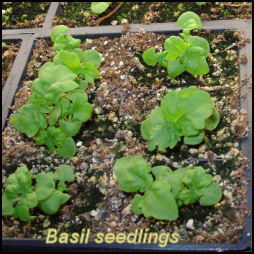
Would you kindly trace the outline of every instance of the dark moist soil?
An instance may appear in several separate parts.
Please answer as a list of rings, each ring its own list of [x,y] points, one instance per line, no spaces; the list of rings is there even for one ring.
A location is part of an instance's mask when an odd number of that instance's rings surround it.
[[[9,73],[11,69],[16,56],[20,47],[20,43],[19,42],[17,43],[6,42],[6,44],[3,48],[2,46],[2,89],[8,77]]]
[[[3,29],[32,28],[37,28],[42,27],[50,4],[50,2],[3,2],[2,5],[2,27]]]
[[[252,7],[252,2],[207,2],[204,5],[200,6],[193,2],[124,2],[123,4],[114,14],[100,22],[100,25],[105,25],[126,23],[127,22],[131,24],[144,23],[148,24],[151,23],[175,22],[181,14],[187,11],[192,11],[198,14],[202,20],[208,20],[239,19],[248,19],[252,17],[251,11]],[[91,2],[61,2],[61,9],[57,17],[55,17],[53,25],[57,25],[64,24],[70,27],[89,26],[95,25],[97,20],[109,14],[121,2],[113,2],[111,6],[106,11],[99,15],[93,14],[91,11]]]
[[[82,50],[95,49],[102,55],[102,63],[99,68],[100,76],[87,90],[89,100],[93,105],[93,114],[91,119],[82,126],[78,135],[74,137],[77,147],[76,156],[70,159],[65,159],[49,152],[45,147],[36,145],[34,141],[21,134],[7,121],[7,125],[2,135],[3,164],[2,177],[3,181],[2,190],[4,190],[7,177],[23,164],[27,165],[32,173],[53,171],[60,165],[65,163],[72,166],[75,172],[75,182],[68,185],[68,192],[71,196],[70,200],[64,204],[56,215],[50,216],[43,213],[38,209],[32,209],[30,214],[38,216],[29,223],[16,220],[8,216],[2,217],[2,237],[7,238],[45,238],[48,228],[54,228],[61,232],[81,232],[82,228],[91,228],[91,239],[99,232],[129,233],[142,228],[148,228],[150,232],[177,232],[180,236],[180,242],[210,243],[237,242],[241,236],[245,217],[249,212],[246,206],[247,179],[241,178],[248,161],[239,149],[240,139],[247,136],[248,130],[247,112],[239,108],[239,89],[243,85],[239,78],[239,61],[238,49],[246,43],[240,31],[226,31],[217,35],[207,32],[191,33],[205,37],[209,42],[212,51],[207,59],[211,71],[202,77],[193,76],[185,72],[172,81],[168,76],[165,68],[158,66],[152,68],[144,64],[141,56],[143,51],[151,47],[162,50],[166,35],[141,32],[133,34],[128,33],[113,39],[106,37],[83,40],[81,46]],[[162,221],[133,214],[129,208],[133,195],[120,190],[113,172],[113,166],[117,158],[131,156],[143,156],[151,166],[160,165],[167,165],[174,169],[183,166],[202,166],[211,174],[222,190],[223,196],[220,202],[211,207],[202,207],[196,204],[179,208],[179,218],[174,222]],[[192,85],[209,92],[221,116],[220,123],[216,129],[206,133],[205,141],[201,145],[187,146],[180,141],[173,150],[147,152],[147,142],[141,137],[140,130],[141,122],[146,119],[168,91],[180,89]],[[40,39],[36,41],[27,71],[27,75],[15,97],[12,114],[16,113],[19,107],[26,103],[31,93],[32,81],[37,77],[38,69],[47,61],[51,61],[56,53],[52,51],[52,42]],[[193,219],[192,228],[186,225]],[[221,157],[224,161],[217,161],[217,157]]]

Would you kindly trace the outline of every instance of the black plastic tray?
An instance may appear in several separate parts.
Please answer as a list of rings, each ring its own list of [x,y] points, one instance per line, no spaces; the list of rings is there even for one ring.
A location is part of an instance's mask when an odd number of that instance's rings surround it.
[[[237,243],[231,244],[227,243],[209,244],[184,243],[168,244],[164,249],[155,244],[115,244],[96,244],[94,241],[87,244],[45,244],[45,240],[23,239],[2,239],[3,250],[26,250],[47,251],[51,250],[58,251],[87,251],[91,250],[98,251],[139,251],[212,251],[229,251],[250,250],[252,243],[252,213],[245,218],[246,227],[244,228],[241,240]],[[27,62],[31,53],[34,41],[39,38],[50,38],[51,25],[59,7],[59,3],[52,2],[47,15],[43,28],[33,29],[23,29],[3,30],[3,40],[18,39],[22,39],[22,44],[11,71],[2,92],[2,130],[4,129],[9,112],[9,108],[12,104],[14,96],[18,88],[24,74]],[[250,180],[247,193],[247,207],[252,211],[252,115],[252,95],[249,90],[247,84],[241,88],[241,94],[247,93],[247,96],[241,97],[241,108],[248,111],[249,130],[248,137],[241,141],[241,150],[248,159],[248,168],[245,169],[244,177]],[[244,20],[224,20],[220,21],[203,21],[203,30],[210,29],[214,31],[230,29],[242,30],[246,38],[252,39],[252,20],[242,21]],[[70,34],[80,38],[91,38],[103,36],[115,37],[120,36],[123,28],[122,24],[117,26],[82,27],[70,29]],[[171,34],[178,33],[180,30],[176,27],[176,23],[162,23],[147,25],[135,24],[129,26],[129,32],[138,32],[141,28],[149,32]],[[249,57],[246,65],[240,65],[240,80],[245,77],[249,78],[249,84],[251,84],[252,66],[252,45],[251,42],[240,50],[240,54],[245,54]]]

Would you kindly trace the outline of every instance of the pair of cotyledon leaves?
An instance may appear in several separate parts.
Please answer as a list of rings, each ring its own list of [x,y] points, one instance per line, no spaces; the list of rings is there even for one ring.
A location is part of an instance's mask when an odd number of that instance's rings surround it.
[[[176,25],[183,28],[183,33],[179,34],[183,37],[172,36],[165,40],[164,46],[165,50],[156,54],[155,48],[151,48],[145,51],[142,55],[144,62],[150,66],[154,66],[158,63],[162,66],[166,68],[170,77],[174,78],[182,73],[186,71],[194,75],[201,75],[205,74],[209,72],[209,67],[206,61],[206,57],[209,55],[210,49],[208,42],[205,39],[198,36],[190,36],[190,30],[194,29],[198,29],[202,28],[202,24],[198,15],[192,12],[184,12],[179,18]]]
[[[131,209],[136,215],[143,214],[147,217],[151,216],[157,219],[164,220],[176,220],[178,217],[178,207],[184,204],[187,205],[199,201],[201,206],[208,206],[218,203],[222,196],[222,193],[218,185],[212,180],[212,176],[210,174],[206,174],[202,167],[197,167],[193,169],[187,168],[180,168],[174,171],[172,171],[168,166],[159,166],[151,168],[142,157],[133,157],[129,156],[117,160],[114,166],[114,172],[118,180],[120,189],[126,192],[139,192],[144,193],[144,195],[136,194],[133,199],[131,205]]]
[[[55,214],[59,209],[61,205],[69,200],[70,196],[64,192],[66,188],[65,182],[70,182],[74,181],[74,177],[73,170],[70,166],[66,165],[62,165],[56,169],[55,173],[51,172],[47,173],[40,173],[36,175],[36,185],[34,190],[32,184],[32,175],[29,171],[26,166],[20,167],[12,174],[7,178],[5,191],[2,197],[2,215],[11,215],[15,218],[19,218],[24,221],[28,221],[36,217],[30,215],[30,209],[39,206],[45,213],[50,214]],[[59,181],[56,189],[55,187],[55,181]]]

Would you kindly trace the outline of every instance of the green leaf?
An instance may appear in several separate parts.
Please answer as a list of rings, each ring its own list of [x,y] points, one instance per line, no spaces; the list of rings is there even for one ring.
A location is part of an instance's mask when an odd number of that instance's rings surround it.
[[[38,202],[36,192],[32,191],[34,192],[24,194],[23,196],[22,194],[22,198],[26,200],[26,205],[27,203],[28,208],[33,208],[37,206]]]
[[[175,200],[173,195],[171,191],[171,186],[165,181],[161,179],[160,180],[156,180],[152,185],[145,193],[142,201],[140,205],[145,216],[145,217],[149,217],[151,216],[157,219],[162,220],[176,220],[178,216],[178,208]]]
[[[177,24],[177,26],[182,28],[185,29],[191,30],[196,29],[200,29],[202,28],[202,24],[200,18],[196,13],[189,11],[188,11],[179,16],[179,17],[176,24]]]
[[[150,66],[155,66],[157,63],[157,57],[155,52],[155,48],[149,48],[149,49],[143,52],[142,57],[145,63]]]
[[[172,193],[175,198],[177,198],[178,193],[182,190],[184,189],[184,185],[182,181],[182,180],[185,175],[190,169],[186,168],[180,168],[172,172],[172,174],[168,174],[170,175],[166,176],[165,181],[170,185],[172,189]]]
[[[92,105],[89,103],[87,103],[88,99],[88,98],[85,92],[77,89],[68,93],[66,97],[72,101],[73,102],[73,106],[71,112],[72,115],[73,113],[73,117],[72,120],[78,120],[84,122],[85,122],[90,119],[92,111]]]
[[[68,81],[62,81],[56,82],[53,84],[51,86],[48,90],[44,97],[47,102],[48,105],[50,105],[57,102],[61,94],[67,92],[76,88],[80,86],[75,82],[70,80],[66,80]]]
[[[28,221],[35,217],[34,216],[30,216],[29,209],[25,200],[22,201],[24,202],[18,202],[15,208],[13,215],[14,218],[19,218],[23,221]]]
[[[193,145],[199,144],[203,141],[205,134],[204,136],[204,131],[200,131],[197,135],[189,136],[185,136],[184,139],[184,144]]]
[[[183,65],[181,63],[179,59],[175,59],[177,60],[172,60],[168,61],[168,63],[167,70],[170,77],[174,79],[175,77],[179,75],[183,72],[185,71],[185,69]]]
[[[54,179],[57,180],[64,182],[67,181],[67,182],[71,182],[75,180],[75,179],[72,167],[67,165],[63,165],[59,166],[56,170],[54,174]]]
[[[54,191],[49,198],[40,202],[40,208],[46,213],[51,215],[56,213],[59,209],[61,205],[68,201],[70,197],[68,194],[62,193],[62,192],[58,190],[54,190]]]
[[[188,205],[194,203],[198,200],[199,200],[199,199],[201,195],[202,194],[194,189],[185,189],[181,191],[180,192],[177,197],[178,197],[178,199],[182,200],[185,205]]]
[[[210,49],[209,44],[207,40],[201,37],[197,36],[190,36],[189,40],[189,44],[190,43],[192,47],[199,47],[203,49],[204,51],[204,56],[207,57],[209,55],[210,51]]]
[[[56,27],[52,28],[51,33],[51,38],[52,42],[55,42],[58,36],[66,34],[68,31],[69,33],[69,28],[67,26],[63,25],[57,25],[59,26],[54,26]]]
[[[129,156],[117,160],[114,166],[114,171],[118,181],[120,189],[127,192],[134,192],[139,191],[144,192],[152,183],[153,179],[151,175],[148,173],[152,170],[151,169],[145,160],[141,157],[133,157]]]
[[[63,65],[55,65],[54,63],[50,62],[46,62],[40,69],[38,75],[40,82],[44,82],[44,83],[52,85],[53,84],[56,82],[64,81],[73,80],[77,75],[73,73],[74,72],[67,67]],[[44,91],[43,94],[45,93]]]
[[[132,200],[131,203],[131,211],[136,214],[138,215],[142,214],[141,204],[143,200],[143,196],[139,195],[141,194],[136,194]]]
[[[33,93],[32,94],[37,98],[43,98],[44,96],[44,95],[50,86],[51,84],[42,80],[38,78],[36,78],[33,83],[32,88]]]
[[[101,63],[101,58],[99,54],[96,50],[85,50],[84,53],[84,58],[85,62],[89,62],[93,63],[93,64],[97,69],[100,65]]]
[[[66,138],[66,134],[60,129],[62,128],[56,128],[53,126],[49,127],[48,127],[47,131],[48,137],[50,140],[51,141],[52,141],[54,145],[58,146],[62,146],[62,145],[64,142]]]
[[[185,175],[182,179],[182,182],[185,184],[186,188],[181,191],[178,195],[177,198],[178,198],[183,201],[184,204],[187,205],[195,202],[200,199],[201,201],[201,196],[203,196],[205,192],[207,195],[206,197],[202,199],[205,202],[202,204],[208,203],[208,201],[210,197],[212,201],[213,192],[212,191],[210,195],[208,192],[210,189],[206,192],[207,188],[212,184],[212,177],[210,174],[206,174],[204,169],[201,167],[194,167],[196,168],[187,171]],[[213,200],[217,201],[217,197]]]
[[[70,35],[65,36],[62,34],[60,34],[56,39],[54,44],[53,46],[53,50],[56,51],[60,51],[66,49],[73,49],[79,46],[81,42],[81,40],[80,39],[76,39],[74,38]]]
[[[165,48],[167,52],[167,56],[166,57],[168,61],[173,60],[174,60],[181,55],[187,46],[187,45],[180,37],[174,36],[170,36],[169,38],[165,40],[164,47]]]
[[[213,182],[209,185],[210,186],[201,189],[202,195],[199,202],[201,206],[208,206],[213,205],[219,202],[222,196],[222,192],[217,183]]]
[[[48,121],[49,125],[51,126],[55,125],[58,119],[61,115],[61,106],[62,105],[58,104],[56,105],[55,105],[49,114]]]
[[[37,107],[31,104],[28,104],[23,106],[19,109],[19,113],[12,116],[10,122],[16,129],[22,133],[25,133],[28,137],[32,137],[36,135],[36,134],[40,128],[41,124],[40,119],[41,121],[41,114],[37,109]]]
[[[61,106],[61,117],[63,117],[67,115],[72,114],[70,113],[71,109],[71,104],[69,100],[63,97],[62,96],[59,100],[58,104]]]
[[[62,120],[59,121],[60,128],[66,135],[67,136],[74,136],[79,132],[81,125],[81,121],[74,121],[72,120],[66,121],[62,119]]]
[[[99,76],[99,73],[93,63],[89,62],[85,62],[83,66],[80,71],[80,75],[82,75],[82,77],[90,83],[94,83],[95,78]]]
[[[57,152],[60,156],[67,158],[70,158],[74,156],[76,152],[76,148],[75,143],[71,137],[67,137],[65,141],[62,146],[58,147]]]
[[[37,198],[39,201],[47,199],[53,192],[55,189],[55,184],[54,179],[45,173],[40,173],[36,175],[36,186],[35,190],[37,197]]]
[[[169,167],[165,166],[157,166],[152,168],[152,172],[155,177],[157,180],[162,177],[163,178],[164,178],[172,173],[172,171]]]
[[[161,107],[154,109],[151,114],[141,125],[141,134],[143,138],[149,141],[148,148],[150,151],[154,150],[157,145],[160,151],[168,147],[173,148],[181,138],[181,136],[184,136],[184,144],[199,144],[204,139],[204,130],[209,122],[205,121],[213,114],[213,109],[214,107],[208,92],[198,90],[194,87],[188,87],[177,92],[173,91],[168,92],[168,93],[161,102]]]
[[[219,123],[220,119],[220,115],[216,108],[214,107],[213,106],[213,111],[211,116],[205,120],[205,129],[210,130],[212,130],[216,128]]]
[[[54,63],[57,64],[62,64],[66,66],[72,70],[76,75],[81,67],[80,63],[80,59],[78,55],[76,53],[67,51],[68,50],[61,50],[54,58]]]
[[[110,3],[111,2],[92,2],[91,7],[92,12],[96,14],[100,14],[102,13],[109,7]]]
[[[148,147],[149,151],[153,151],[154,150],[157,145],[160,151],[164,150],[168,147],[173,148],[177,143],[180,139],[179,134],[177,130],[174,126],[172,122],[168,121],[164,118],[160,108],[155,108],[151,113],[150,117],[143,121],[141,125],[141,134],[143,138],[149,141],[149,143]]]
[[[168,67],[168,61],[166,57],[167,55],[167,51],[165,50],[161,52],[158,52],[157,55],[157,60],[160,65],[166,68]]]
[[[185,50],[183,54],[182,59],[184,67],[187,71],[193,75],[203,75],[208,73],[209,71],[209,67],[206,61],[205,52],[203,48],[199,47],[190,47]]]
[[[14,201],[13,199],[9,199],[6,194],[5,192],[2,196],[2,215],[11,215],[13,214],[15,209],[14,210],[13,203],[14,205]]]
[[[22,166],[24,167],[19,167],[13,174],[9,175],[9,176],[6,181],[6,185],[5,192],[6,196],[10,199],[17,195],[18,194],[24,194],[28,192],[32,192],[32,176],[26,166]]]

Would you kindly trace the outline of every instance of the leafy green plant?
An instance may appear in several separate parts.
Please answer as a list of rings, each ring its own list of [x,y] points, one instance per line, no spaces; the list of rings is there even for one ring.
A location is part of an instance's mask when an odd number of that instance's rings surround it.
[[[146,120],[141,123],[141,136],[149,142],[148,147],[149,151],[154,150],[158,145],[158,149],[162,151],[169,147],[172,149],[181,140],[181,136],[184,136],[184,143],[190,145],[195,145],[201,143],[205,135],[205,130],[212,130],[216,128],[220,120],[220,116],[212,101],[209,93],[199,90],[194,87],[190,87],[177,91],[179,92],[171,91],[168,93],[161,102],[161,106],[154,109]]]
[[[46,62],[40,69],[38,74],[38,78],[34,80],[32,87],[32,93],[27,104],[21,107],[18,111],[19,113],[12,116],[10,123],[19,131],[26,134],[29,137],[33,137],[36,143],[40,145],[46,145],[52,154],[56,150],[59,155],[65,157],[72,157],[76,152],[75,141],[71,138],[78,133],[82,123],[90,119],[92,110],[92,106],[88,101],[88,97],[84,90],[87,88],[88,83],[94,83],[94,79],[99,75],[98,68],[101,62],[100,54],[95,50],[87,50],[83,52],[81,49],[77,48],[80,44],[80,40],[76,39],[69,35],[65,35],[69,30],[67,26],[61,25],[53,28],[51,32],[51,40],[54,42],[53,49],[60,52],[54,57],[53,62]]]
[[[110,6],[111,2],[92,2],[91,7],[92,12],[96,14],[100,14],[102,13]]]
[[[209,73],[209,67],[206,61],[206,57],[210,54],[210,48],[208,43],[205,39],[198,36],[191,36],[190,31],[194,29],[201,29],[202,27],[201,21],[198,15],[193,12],[188,11],[182,14],[178,19],[176,23],[178,27],[183,28],[183,33],[179,33],[181,37],[177,36],[171,36],[165,41],[164,46],[165,50],[156,54],[155,48],[151,48],[145,51],[142,55],[143,59],[146,64],[150,66],[154,66],[158,63],[162,66],[166,68],[170,77],[174,79],[177,76],[186,71],[194,75],[201,75]]]
[[[195,2],[195,4],[199,6],[206,5],[206,2]]]
[[[114,166],[114,171],[118,181],[120,189],[126,192],[139,192],[145,194],[135,194],[135,195],[131,203],[131,211],[138,215],[142,214],[146,217],[153,217],[162,220],[168,220],[172,221],[177,219],[179,215],[178,208],[183,205],[188,205],[197,202],[202,206],[210,206],[219,202],[222,196],[222,192],[217,183],[214,182],[210,174],[206,174],[204,169],[202,167],[188,168],[180,168],[174,171],[172,171],[168,166],[159,166],[151,168],[142,157],[133,157],[129,156],[117,160]]]
[[[39,206],[41,210],[48,214],[55,214],[59,210],[60,206],[69,200],[70,195],[63,193],[67,188],[65,182],[70,182],[74,181],[74,175],[73,170],[70,166],[66,165],[62,165],[56,169],[55,173],[51,172],[45,173],[40,173],[36,175],[36,185],[34,188],[32,185],[32,175],[29,171],[26,166],[20,167],[12,174],[7,178],[6,183],[6,187],[4,192],[2,196],[2,215],[9,215],[15,218],[19,218],[23,221],[29,221],[37,216],[30,216],[30,209]],[[56,182],[58,183],[56,188]]]

